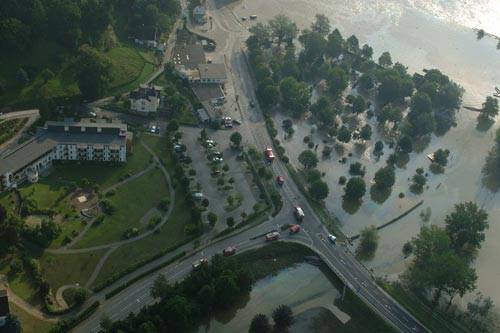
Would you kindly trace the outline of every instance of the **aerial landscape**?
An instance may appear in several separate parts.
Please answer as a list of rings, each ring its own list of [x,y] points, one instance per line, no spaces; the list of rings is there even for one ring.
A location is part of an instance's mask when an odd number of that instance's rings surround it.
[[[237,332],[500,332],[500,289],[496,287],[500,271],[500,131],[498,123],[500,92],[500,3],[495,0],[355,0],[349,1],[255,0],[1,0],[0,5],[0,333]]]

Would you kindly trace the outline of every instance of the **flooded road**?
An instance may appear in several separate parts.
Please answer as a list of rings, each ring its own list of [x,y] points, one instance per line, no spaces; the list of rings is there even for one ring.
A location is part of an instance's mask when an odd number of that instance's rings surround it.
[[[252,319],[257,313],[262,313],[270,317],[274,309],[281,304],[289,305],[296,316],[308,310],[322,308],[331,312],[342,322],[348,322],[350,317],[332,304],[339,293],[335,287],[322,272],[319,268],[308,264],[301,264],[296,267],[283,270],[275,276],[269,276],[257,282],[254,286],[248,298],[241,301],[235,309],[216,315],[207,326],[199,327],[198,333],[206,332],[210,333],[223,332],[247,332]],[[298,328],[290,332],[308,332]]]
[[[363,152],[356,152],[352,145],[346,145],[346,153],[353,153],[346,164],[340,164],[336,152],[331,159],[320,162],[319,169],[326,173],[325,179],[330,184],[330,194],[326,205],[342,222],[344,232],[349,235],[355,234],[368,225],[380,225],[399,215],[423,199],[423,206],[393,225],[380,232],[380,244],[375,259],[368,264],[379,274],[395,277],[405,269],[401,249],[402,245],[416,235],[423,224],[419,216],[420,211],[429,207],[432,213],[429,223],[443,224],[443,219],[455,203],[472,200],[487,210],[490,216],[490,228],[476,262],[478,277],[478,290],[491,297],[496,304],[500,304],[500,289],[496,288],[496,282],[500,276],[500,260],[497,255],[500,251],[500,198],[483,187],[480,178],[485,156],[493,143],[493,132],[498,127],[497,123],[487,132],[476,131],[476,114],[461,109],[457,117],[458,126],[440,138],[433,137],[429,146],[420,154],[410,153],[410,162],[402,169],[398,169],[396,183],[391,193],[382,204],[371,200],[369,190],[364,198],[363,205],[355,212],[347,212],[342,205],[342,189],[338,184],[338,178],[342,175],[347,176],[349,164],[358,159],[367,167],[365,179],[368,184],[376,170],[385,164],[389,151],[378,162],[371,153],[371,148]],[[487,37],[477,42],[473,27],[483,28],[492,34],[500,35],[500,2],[492,0],[473,1],[459,0],[438,1],[410,0],[366,1],[290,0],[243,0],[232,5],[236,17],[258,15],[258,21],[266,21],[277,14],[286,14],[302,28],[308,27],[318,12],[328,16],[333,26],[337,27],[345,37],[355,33],[362,44],[368,42],[374,49],[375,59],[385,50],[390,52],[394,62],[399,61],[408,67],[411,73],[427,68],[437,68],[465,88],[464,105],[478,107],[500,82],[500,51],[496,50],[496,40]],[[428,182],[429,188],[420,196],[409,193],[409,180],[419,166],[428,170],[429,162],[425,156],[439,148],[447,148],[451,152],[449,165],[443,175],[429,175]],[[310,135],[310,125],[304,122],[295,124],[296,132],[293,139],[283,142],[283,132],[278,135],[293,163],[297,165],[297,155],[307,147],[302,140],[305,135]],[[322,138],[315,136],[314,141],[319,144],[318,153],[322,150]],[[405,198],[397,198],[400,192],[405,193]],[[374,132],[372,143],[379,138]],[[276,123],[278,128],[282,119],[278,117]]]

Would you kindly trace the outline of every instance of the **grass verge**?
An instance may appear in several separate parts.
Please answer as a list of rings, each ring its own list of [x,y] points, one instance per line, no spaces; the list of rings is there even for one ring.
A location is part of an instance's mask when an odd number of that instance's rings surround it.
[[[21,323],[23,333],[49,333],[54,324],[50,322],[39,319],[33,316],[24,310],[13,303],[9,303],[9,306],[12,314],[13,314],[18,318]]]

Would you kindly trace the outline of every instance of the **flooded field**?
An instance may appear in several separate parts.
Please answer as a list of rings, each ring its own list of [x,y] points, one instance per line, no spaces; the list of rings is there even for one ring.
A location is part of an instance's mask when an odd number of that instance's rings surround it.
[[[318,168],[325,172],[331,191],[326,205],[341,220],[345,234],[352,235],[368,225],[380,225],[399,215],[420,201],[425,200],[421,208],[381,232],[380,244],[375,259],[368,264],[379,274],[395,277],[405,269],[401,250],[402,244],[417,234],[422,223],[418,212],[430,206],[432,214],[429,223],[442,224],[444,217],[455,203],[472,200],[487,210],[490,216],[490,228],[476,262],[478,276],[478,290],[492,297],[496,304],[500,304],[500,290],[495,286],[500,273],[500,262],[496,254],[500,252],[500,198],[483,188],[480,178],[485,156],[493,143],[492,139],[497,123],[487,132],[476,131],[476,114],[461,109],[457,117],[458,126],[442,137],[433,137],[428,147],[420,154],[410,153],[410,160],[403,169],[398,169],[396,183],[391,193],[383,203],[376,203],[367,192],[364,198],[363,205],[356,211],[342,207],[342,189],[338,184],[338,177],[346,175],[350,162],[360,160],[367,168],[365,179],[368,183],[377,169],[386,163],[387,153],[377,162],[373,156],[371,147],[361,153],[346,144],[346,153],[353,153],[346,164],[340,164],[334,152],[332,158],[321,162]],[[500,82],[500,51],[496,50],[496,41],[488,37],[478,42],[472,28],[479,27],[495,34],[500,34],[500,24],[491,17],[500,17],[500,6],[497,1],[470,2],[457,0],[453,1],[358,1],[252,0],[243,0],[232,5],[236,16],[258,15],[258,20],[265,21],[280,13],[288,15],[302,28],[308,27],[317,12],[328,16],[332,24],[345,36],[356,34],[362,43],[369,43],[374,47],[375,58],[384,51],[389,51],[394,61],[398,61],[408,66],[410,72],[420,71],[424,68],[437,68],[465,88],[464,105],[478,107]],[[428,170],[429,162],[425,155],[440,148],[450,149],[450,161],[443,175],[429,175],[428,182],[429,188],[421,195],[417,196],[410,193],[408,180],[419,166]],[[295,132],[293,139],[283,142],[283,132],[278,135],[293,163],[297,164],[297,155],[307,147],[302,140],[305,135],[310,135],[311,126],[305,122],[294,124]],[[322,138],[315,135],[313,140],[319,144],[318,153],[322,150]],[[282,118],[276,117],[276,127],[280,127]],[[404,199],[397,198],[400,192],[406,193]],[[372,143],[378,138],[374,132]]]

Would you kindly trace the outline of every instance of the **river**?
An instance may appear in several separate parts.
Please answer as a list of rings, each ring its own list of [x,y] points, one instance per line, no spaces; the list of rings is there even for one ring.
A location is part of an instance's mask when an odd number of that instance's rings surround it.
[[[319,0],[243,0],[232,5],[236,16],[258,15],[258,21],[266,21],[277,14],[285,14],[295,21],[301,29],[309,26],[317,12],[328,16],[332,25],[338,28],[345,37],[355,33],[361,44],[368,43],[373,47],[375,60],[384,51],[389,51],[394,61],[398,61],[408,66],[410,72],[421,72],[423,68],[438,68],[465,88],[464,105],[480,107],[485,98],[493,93],[495,86],[500,86],[500,51],[496,49],[497,41],[487,36],[478,42],[473,28],[482,28],[495,35],[500,35],[500,1],[494,0],[349,0],[341,1]],[[384,203],[378,204],[371,200],[369,193],[365,196],[363,204],[355,214],[347,213],[342,206],[342,189],[337,184],[339,175],[346,175],[350,160],[345,166],[338,163],[338,156],[320,162],[319,169],[325,172],[331,191],[326,206],[340,218],[345,234],[354,235],[367,225],[379,225],[397,216],[418,202],[424,200],[422,209],[431,208],[432,213],[430,223],[442,225],[444,216],[451,211],[453,204],[469,200],[475,201],[489,212],[491,225],[475,264],[478,275],[478,290],[491,297],[496,304],[500,304],[500,289],[496,287],[500,271],[500,260],[497,255],[500,251],[500,198],[485,189],[480,180],[485,157],[493,142],[492,137],[497,123],[487,132],[476,131],[476,114],[462,109],[457,116],[458,126],[439,139],[434,137],[426,150],[419,154],[412,153],[408,164],[402,169],[398,169],[396,184],[391,194]],[[416,235],[423,223],[418,216],[418,210],[381,232],[380,245],[374,260],[367,264],[379,274],[394,278],[405,269],[405,262],[401,253],[402,245]],[[444,175],[430,176],[428,182],[429,188],[419,197],[408,192],[408,180],[419,166],[428,168],[429,163],[424,155],[439,148],[448,148],[451,152],[451,159]],[[303,122],[296,124],[295,139],[283,143],[292,162],[297,163],[297,156],[306,147],[302,142],[303,136],[309,134],[310,126]],[[384,163],[388,153],[378,163],[366,152],[358,156],[367,168],[366,181],[371,180],[375,171]],[[406,198],[398,198],[398,192],[406,193]],[[316,137],[314,142],[321,142],[321,138]]]
[[[376,322],[372,319],[363,318],[361,310],[356,305],[356,314],[352,316],[339,308],[343,306],[339,301],[340,293],[337,288],[318,267],[305,263],[280,271],[276,276],[269,276],[257,282],[248,296],[240,301],[238,305],[227,311],[217,314],[208,323],[201,325],[198,329],[198,333],[241,332],[247,332],[252,319],[258,313],[266,314],[270,319],[273,310],[282,303],[291,307],[294,314],[295,323],[289,331],[293,333],[326,332],[350,332],[369,331],[370,327],[379,327],[380,322]],[[339,304],[338,308],[335,304]]]

